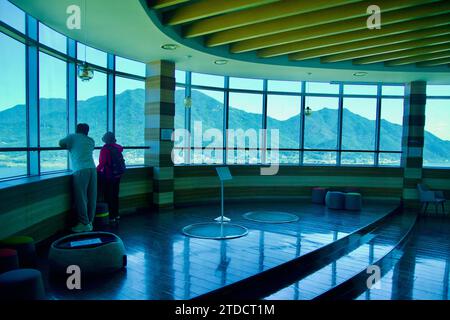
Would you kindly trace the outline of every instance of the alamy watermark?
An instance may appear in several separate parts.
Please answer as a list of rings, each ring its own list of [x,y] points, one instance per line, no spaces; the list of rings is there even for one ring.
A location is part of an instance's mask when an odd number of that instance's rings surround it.
[[[69,290],[81,290],[81,268],[77,265],[71,265],[67,267],[66,272],[69,276],[66,281],[66,285]]]
[[[381,289],[381,270],[379,266],[375,265],[370,265],[369,267],[368,265],[366,272],[371,275],[367,278],[366,282],[366,285],[368,289]]]
[[[260,172],[261,175],[274,175],[278,174],[280,157],[279,152],[279,129],[259,129],[261,130],[239,128],[239,129],[226,129],[226,140],[227,164],[261,163],[263,158],[269,166],[261,167]],[[171,155],[173,163],[185,163],[189,161],[191,156],[195,159],[201,159],[201,162],[207,164],[222,164],[224,161],[224,135],[221,129],[215,128],[210,128],[204,129],[202,121],[195,121],[193,128],[192,133],[186,129],[175,129],[172,135],[172,139],[174,146]],[[194,146],[192,149],[191,144]]]
[[[367,9],[367,14],[371,15],[367,19],[366,25],[367,23],[367,28],[371,30],[376,29],[381,29],[381,8],[377,5],[370,5]]]

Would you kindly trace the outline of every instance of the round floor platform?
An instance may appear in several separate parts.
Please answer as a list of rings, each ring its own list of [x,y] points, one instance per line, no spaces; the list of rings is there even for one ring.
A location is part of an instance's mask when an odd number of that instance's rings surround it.
[[[208,222],[206,223],[202,223],[192,224],[187,226],[183,228],[182,232],[186,235],[192,237],[204,239],[214,239],[218,240],[238,238],[248,235],[248,230],[244,227],[239,225],[228,223]]]
[[[264,223],[270,223],[274,224],[295,222],[299,220],[299,217],[293,214],[285,212],[273,211],[267,211],[263,210],[261,211],[253,211],[245,213],[243,217],[249,220]]]

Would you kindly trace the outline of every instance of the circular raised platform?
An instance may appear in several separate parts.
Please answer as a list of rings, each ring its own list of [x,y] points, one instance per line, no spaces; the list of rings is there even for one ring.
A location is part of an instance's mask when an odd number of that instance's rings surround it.
[[[248,229],[242,226],[234,224],[228,223],[210,222],[205,223],[201,223],[193,224],[187,226],[183,228],[182,232],[187,236],[204,239],[210,239],[221,240],[237,238],[245,236],[248,234]]]
[[[253,221],[264,223],[270,223],[274,224],[283,223],[289,223],[298,221],[299,217],[293,214],[285,212],[273,211],[267,211],[263,210],[261,211],[254,211],[248,212],[243,215],[246,219]]]

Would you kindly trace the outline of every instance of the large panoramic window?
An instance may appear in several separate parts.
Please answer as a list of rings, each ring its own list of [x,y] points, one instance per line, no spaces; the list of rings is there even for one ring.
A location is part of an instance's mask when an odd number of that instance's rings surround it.
[[[450,99],[434,99],[428,98],[426,105],[426,115],[423,158],[424,166],[435,167],[450,167]],[[442,95],[442,92],[435,88],[437,94]]]
[[[40,52],[39,57],[39,82],[40,104],[40,147],[58,147],[58,141],[67,135],[67,107],[66,98],[67,94],[66,85],[66,62],[50,56],[44,53]],[[43,172],[67,169],[67,151],[41,151],[41,172]]]
[[[27,147],[26,84],[25,61],[25,45],[9,37],[0,32],[0,68],[2,75],[0,78],[0,148]],[[4,178],[14,176],[27,174],[27,159],[26,152],[0,152],[0,178]]]
[[[116,71],[132,74],[144,77],[146,73],[146,67],[144,63],[139,62],[127,59],[117,56],[116,57]]]
[[[263,94],[244,93],[230,92],[229,97],[229,127],[227,143],[229,150],[227,150],[227,162],[233,164],[255,164],[261,162],[261,154],[259,149],[261,145],[260,133],[262,128]]]
[[[107,89],[106,75],[104,73],[96,71],[94,75],[94,78],[86,82],[81,81],[78,77],[77,82],[77,123],[87,123],[90,127],[90,131],[89,135],[95,140],[96,146],[101,146],[104,144],[101,140],[102,136],[107,130],[107,99],[106,95]]]
[[[77,43],[77,58],[82,61],[86,61],[86,62],[100,66],[106,68],[107,64],[107,55],[106,53],[91,47],[85,45],[81,43]]]
[[[136,146],[140,147],[145,145],[144,137],[145,123],[144,111],[145,107],[145,82],[121,77],[116,77],[115,116],[115,129],[117,142],[122,145],[127,146]],[[127,165],[136,165],[144,163],[144,150],[134,149],[136,150],[124,150],[124,157]]]

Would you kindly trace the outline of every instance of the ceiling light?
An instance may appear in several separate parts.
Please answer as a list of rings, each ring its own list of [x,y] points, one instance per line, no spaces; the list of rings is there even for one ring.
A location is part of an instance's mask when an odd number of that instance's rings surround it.
[[[310,107],[306,107],[305,110],[305,116],[310,116],[312,113],[312,109]]]
[[[165,44],[160,47],[165,50],[169,50],[172,51],[177,49],[178,47],[178,45],[174,44]]]
[[[357,77],[362,77],[367,75],[369,73],[365,72],[355,72],[353,75]]]
[[[216,60],[213,62],[217,65],[224,65],[228,63],[228,60]]]
[[[91,67],[85,62],[84,63],[78,66],[78,77],[84,82],[91,80],[94,76],[94,69]]]

